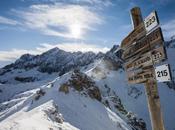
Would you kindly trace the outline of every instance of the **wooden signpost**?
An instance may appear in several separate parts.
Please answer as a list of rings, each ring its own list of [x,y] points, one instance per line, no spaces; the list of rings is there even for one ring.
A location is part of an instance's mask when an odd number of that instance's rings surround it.
[[[121,46],[122,48],[125,47],[125,48],[129,46],[135,41],[138,39],[139,39],[145,36],[146,34],[146,29],[145,31],[144,23],[142,23],[136,27],[122,42]]]
[[[145,52],[149,51],[150,49],[151,47],[151,49],[156,48],[154,47],[158,44],[162,46],[163,46],[163,38],[161,28],[158,28],[152,32],[147,36],[146,36],[141,39],[136,41],[135,43],[129,45],[131,46],[126,48],[124,46],[123,49],[125,50],[123,54],[123,59],[126,60],[134,55],[135,55],[140,52],[144,53]]]
[[[132,70],[138,68],[142,68],[153,65],[154,64],[158,63],[165,59],[166,59],[165,50],[164,52],[164,47],[162,46],[159,47],[154,49],[148,52],[143,54],[137,55],[129,60],[129,61],[125,63],[125,67],[126,71]]]
[[[147,81],[148,79],[152,79],[154,77],[152,71],[154,70],[148,69],[142,70],[141,68],[140,72],[130,72],[126,73],[128,74],[128,81],[130,84],[134,84],[143,83]]]
[[[158,79],[157,80],[162,81],[166,81],[170,80],[170,75],[168,72],[167,68],[163,66],[157,67],[156,72],[157,72],[155,75],[154,65],[161,62],[167,58],[166,56],[166,52],[163,45],[164,41],[161,29],[159,25],[158,17],[156,11],[154,11],[143,21],[140,10],[138,7],[134,7],[136,8],[131,9],[131,13],[133,26],[134,28],[129,35],[125,38],[123,40],[121,44],[121,47],[124,51],[122,57],[124,59],[125,63],[125,69],[127,73],[128,83],[133,84],[137,84],[144,83],[145,85],[145,89],[147,97],[149,111],[150,113],[151,122],[152,126],[152,130],[165,130],[161,111],[160,102],[156,80],[157,77]],[[159,77],[158,73],[162,73],[163,75],[161,76],[165,76],[165,72],[166,70],[167,77]]]

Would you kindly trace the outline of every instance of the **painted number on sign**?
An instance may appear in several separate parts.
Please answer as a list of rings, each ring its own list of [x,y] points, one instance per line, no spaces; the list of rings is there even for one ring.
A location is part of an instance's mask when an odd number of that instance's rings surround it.
[[[158,24],[158,18],[155,11],[153,12],[149,15],[149,16],[145,18],[144,22],[145,26],[147,32],[149,32],[155,28],[157,25],[158,27],[159,22]]]
[[[160,59],[162,56],[163,55],[159,52],[160,53],[154,54],[152,55],[154,60]]]
[[[167,70],[163,70],[161,71],[157,71],[157,76],[159,77],[168,76],[168,74]]]
[[[147,20],[149,21],[146,21],[146,28],[147,28],[152,24],[154,23],[156,19],[155,16],[152,16],[152,17]]]
[[[170,81],[171,79],[169,68],[168,64],[164,64],[166,65],[162,65],[155,68],[156,78],[158,82],[161,82]]]

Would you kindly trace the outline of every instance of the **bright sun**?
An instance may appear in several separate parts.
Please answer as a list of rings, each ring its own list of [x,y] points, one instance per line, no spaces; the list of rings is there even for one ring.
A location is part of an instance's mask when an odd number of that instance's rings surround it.
[[[73,24],[70,28],[70,30],[72,37],[78,39],[76,38],[81,38],[82,32],[81,28],[79,24]]]

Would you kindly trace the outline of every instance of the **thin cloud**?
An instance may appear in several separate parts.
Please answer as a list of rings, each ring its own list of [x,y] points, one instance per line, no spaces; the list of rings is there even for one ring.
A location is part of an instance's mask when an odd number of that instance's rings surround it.
[[[85,5],[83,4],[87,5],[88,4],[94,6],[107,6],[105,7],[112,6],[113,5],[112,0],[20,0],[24,2],[31,1],[38,3],[46,2],[47,3],[56,3],[60,2],[63,3],[76,4],[80,4],[83,5],[81,4]]]
[[[11,49],[13,50],[5,51],[0,51],[0,61],[4,61],[5,62],[9,61],[13,61],[18,58],[23,54],[29,53],[36,54],[39,52],[37,51],[30,50],[20,49]]]
[[[44,5],[42,4],[29,6],[31,7],[26,10],[12,10],[13,13],[21,19],[22,24],[26,27],[33,29],[39,30],[41,32],[46,35],[56,36],[68,38],[73,38],[82,39],[84,38],[86,33],[90,30],[92,31],[96,30],[96,25],[100,25],[104,22],[103,18],[93,11],[89,7],[85,6],[75,5],[70,5],[57,3],[57,4]]]
[[[71,1],[85,2],[86,2],[93,5],[106,6],[106,7],[111,6],[113,6],[113,4],[111,0],[73,0]]]
[[[163,32],[166,39],[170,39],[171,37],[175,35],[175,19],[173,19],[168,22],[162,25]]]
[[[104,53],[108,51],[109,49],[110,48],[100,46],[98,45],[89,44],[83,43],[67,43],[55,44],[51,44],[43,43],[45,44],[40,44],[40,46],[35,48],[36,49],[31,50],[23,49],[14,49],[6,51],[0,51],[0,62],[14,61],[15,60],[21,56],[22,55],[27,53],[37,55],[35,54],[40,54],[50,49],[57,47],[63,50],[71,52],[78,52],[76,51],[86,52],[91,51],[95,53],[101,52],[105,52]]]
[[[0,24],[4,24],[13,25],[17,25],[19,23],[17,21],[12,19],[1,16],[0,17]]]
[[[61,43],[63,44],[58,44],[54,45],[50,44],[41,44],[41,47],[40,48],[36,48],[38,49],[36,50],[45,51],[52,48],[57,47],[63,50],[71,52],[78,52],[76,51],[86,52],[91,51],[95,53],[102,52],[104,53],[108,51],[109,49],[110,48],[100,46],[98,45],[91,44],[81,43]]]

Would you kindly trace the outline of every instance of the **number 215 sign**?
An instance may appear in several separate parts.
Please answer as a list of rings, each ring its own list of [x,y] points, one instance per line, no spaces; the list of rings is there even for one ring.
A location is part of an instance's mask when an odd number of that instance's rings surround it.
[[[155,72],[157,81],[160,82],[164,82],[172,80],[171,79],[171,75],[169,70],[169,66],[170,65],[166,64],[164,65],[163,65],[155,67]]]

